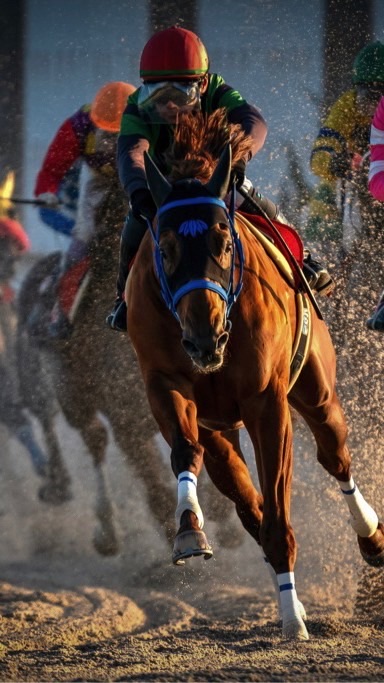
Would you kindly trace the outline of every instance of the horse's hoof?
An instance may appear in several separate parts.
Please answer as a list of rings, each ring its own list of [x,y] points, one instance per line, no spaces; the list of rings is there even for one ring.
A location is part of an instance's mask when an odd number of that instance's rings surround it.
[[[63,488],[47,484],[40,487],[38,493],[38,497],[40,501],[47,504],[56,505],[60,505],[73,499],[73,495],[69,488]]]
[[[287,639],[294,640],[308,640],[309,638],[308,632],[304,622],[300,617],[283,624],[283,637]]]
[[[374,556],[368,555],[365,553],[360,549],[361,554],[363,558],[367,564],[373,567],[379,567],[384,566],[384,550],[380,553],[379,554]]]
[[[120,546],[116,536],[112,535],[108,536],[102,531],[96,530],[94,534],[93,541],[93,545],[98,554],[106,557],[109,556],[114,556],[118,555],[120,550]]]
[[[188,530],[177,535],[175,539],[172,556],[172,562],[176,565],[181,565],[185,564],[184,560],[194,556],[203,556],[207,560],[211,558],[213,554],[212,548],[208,543],[205,533],[200,530],[196,531]]]
[[[358,541],[360,552],[366,563],[373,567],[379,567],[384,566],[384,525],[380,522],[376,531],[372,536],[365,538],[358,536]]]

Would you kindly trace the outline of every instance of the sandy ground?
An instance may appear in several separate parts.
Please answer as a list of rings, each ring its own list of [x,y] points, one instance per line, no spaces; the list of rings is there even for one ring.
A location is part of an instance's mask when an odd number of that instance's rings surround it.
[[[154,523],[144,498],[144,489],[122,457],[110,431],[107,465],[119,527],[121,551],[118,557],[103,558],[93,549],[92,538],[95,527],[96,482],[90,457],[79,435],[58,415],[57,430],[72,480],[74,499],[60,506],[50,506],[38,501],[39,481],[22,446],[0,424],[0,681],[384,681],[384,571],[367,568],[361,558],[338,487],[316,462],[314,446],[298,424],[296,431],[292,515],[299,551],[295,574],[298,594],[306,609],[309,641],[298,643],[283,640],[273,588],[259,549],[237,524],[238,545],[234,550],[221,546],[216,525],[208,521],[204,527],[215,552],[210,562],[196,557],[183,568],[173,566],[162,530]],[[359,420],[362,404],[349,406],[354,450],[354,471],[361,491],[384,519],[382,463],[384,455],[384,443],[378,415],[382,414],[383,386],[380,348],[370,341],[363,383],[369,384],[370,429]],[[244,449],[250,467],[256,477],[251,449],[244,436]],[[167,453],[164,448],[164,477],[172,478]],[[39,425],[34,421],[35,434],[43,447],[44,443]],[[210,500],[202,501],[205,514]],[[355,379],[363,375],[359,367]]]
[[[101,558],[91,546],[95,520],[93,510],[95,493],[92,463],[79,437],[59,416],[57,428],[73,481],[74,500],[54,508],[39,502],[37,492],[40,484],[22,447],[0,427],[1,458],[0,467],[0,681],[384,681],[384,592],[382,572],[375,569],[362,576],[363,564],[337,487],[316,463],[313,446],[297,436],[293,510],[293,521],[299,545],[296,579],[298,593],[307,610],[310,641],[301,643],[283,641],[272,586],[258,548],[238,527],[240,546],[232,550],[220,546],[213,523],[206,523],[207,534],[214,547],[214,558],[208,562],[196,557],[183,568],[173,567],[162,531],[156,527],[143,500],[141,484],[135,480],[111,437],[108,452],[108,471],[113,489],[122,547],[119,557]],[[359,581],[364,583],[363,609],[356,613],[355,604]],[[382,502],[372,488],[373,502],[383,517]],[[360,478],[360,487],[366,495],[370,487]],[[168,464],[164,463],[164,476],[171,476]],[[245,440],[246,453],[251,465],[250,450]],[[38,425],[34,423],[38,438],[42,440]]]

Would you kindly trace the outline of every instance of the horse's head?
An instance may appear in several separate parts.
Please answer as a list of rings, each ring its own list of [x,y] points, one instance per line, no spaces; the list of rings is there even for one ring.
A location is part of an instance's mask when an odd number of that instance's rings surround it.
[[[228,143],[223,152],[217,166],[209,181],[205,184],[195,179],[180,180],[172,184],[163,176],[150,157],[146,155],[146,168],[148,184],[158,208],[157,227],[155,238],[155,252],[157,269],[165,301],[179,321],[182,329],[182,345],[200,371],[209,372],[217,370],[222,366],[224,353],[229,336],[228,312],[233,299],[233,269],[235,245],[234,228],[223,200],[228,191],[231,162],[231,148]]]

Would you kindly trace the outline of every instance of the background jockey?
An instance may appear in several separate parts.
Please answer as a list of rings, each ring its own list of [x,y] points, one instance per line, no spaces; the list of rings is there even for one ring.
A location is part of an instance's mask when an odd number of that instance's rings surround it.
[[[375,113],[371,126],[370,142],[371,146],[371,152],[369,172],[369,190],[375,199],[382,202],[384,201],[384,95],[380,100]],[[384,292],[383,290],[375,310],[367,322],[367,328],[384,332]]]
[[[323,180],[316,191],[310,213],[309,223],[316,227],[316,222],[340,220],[336,204],[336,184],[339,179],[351,180],[353,166],[358,165],[369,148],[370,126],[375,109],[380,98],[384,93],[384,46],[380,41],[367,44],[358,54],[354,61],[352,73],[352,87],[341,95],[331,107],[323,122],[313,146],[310,164],[312,172]]]
[[[32,334],[47,336],[54,338],[65,338],[70,335],[77,292],[89,269],[88,246],[95,232],[95,218],[97,209],[103,201],[113,179],[117,177],[116,164],[116,141],[120,126],[120,120],[129,95],[136,89],[133,85],[118,80],[106,84],[98,91],[91,105],[84,105],[61,125],[49,147],[38,175],[35,188],[35,196],[46,203],[51,209],[59,206],[60,194],[63,179],[81,162],[80,188],[77,203],[77,211],[75,224],[72,232],[73,236],[62,267],[62,271],[58,285],[57,301],[52,312],[52,319],[48,330],[41,330],[37,320],[35,329],[31,329]]]
[[[171,27],[153,35],[144,47],[140,61],[140,77],[144,83],[129,99],[122,118],[120,134],[118,140],[118,168],[120,180],[130,201],[130,209],[121,235],[120,258],[115,304],[106,321],[113,330],[126,331],[126,305],[124,299],[124,291],[130,265],[136,254],[147,227],[146,219],[154,220],[156,207],[147,185],[144,164],[144,151],[148,152],[164,175],[169,172],[165,165],[164,154],[173,141],[173,130],[179,113],[201,111],[208,114],[220,108],[226,108],[229,122],[240,126],[254,140],[249,158],[243,160],[233,168],[232,179],[236,178],[237,188],[243,188],[263,208],[271,219],[278,218],[279,211],[274,203],[258,194],[245,174],[246,164],[263,146],[267,133],[267,126],[259,110],[249,103],[217,74],[209,72],[209,59],[206,49],[196,34],[183,28]],[[238,192],[236,198],[236,207],[248,213],[255,213],[253,205]],[[312,275],[318,280],[315,268],[324,272],[319,264],[313,263]]]

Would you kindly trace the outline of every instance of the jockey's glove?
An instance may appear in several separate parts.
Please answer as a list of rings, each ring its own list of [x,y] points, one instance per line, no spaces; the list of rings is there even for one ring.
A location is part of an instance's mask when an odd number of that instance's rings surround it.
[[[234,182],[237,188],[241,188],[245,180],[246,162],[244,159],[240,159],[234,163],[231,170],[230,181],[230,185],[229,190],[231,189]]]
[[[157,212],[157,208],[149,189],[144,188],[140,188],[132,193],[130,200],[132,212],[136,219],[142,220],[143,218],[148,219],[152,222],[155,217]]]
[[[60,202],[59,199],[56,194],[55,194],[51,192],[46,192],[38,195],[37,198],[38,201],[41,202],[50,208],[57,208]]]

